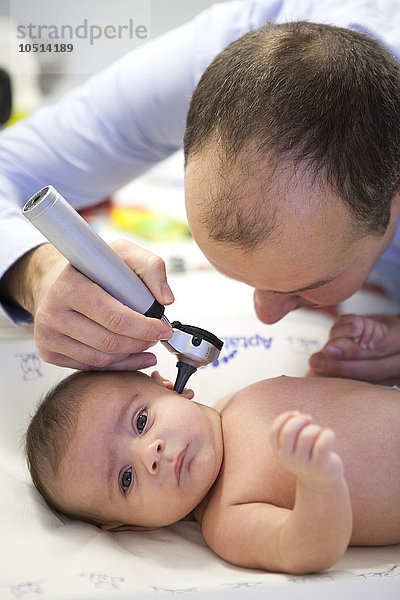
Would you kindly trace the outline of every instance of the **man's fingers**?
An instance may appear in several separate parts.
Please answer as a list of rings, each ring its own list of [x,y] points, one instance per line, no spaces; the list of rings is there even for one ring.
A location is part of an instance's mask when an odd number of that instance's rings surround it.
[[[362,348],[360,345],[349,338],[339,338],[330,341],[324,346],[319,354],[322,353],[325,357],[340,360],[366,360],[374,358],[382,358],[382,350],[375,348],[376,349]]]
[[[118,335],[73,310],[69,310],[59,315],[57,323],[48,323],[50,332],[53,330],[60,334],[64,335],[90,347],[108,354],[122,354],[127,355],[142,352],[150,346],[155,344],[155,342],[146,342],[122,335]],[[36,337],[37,343],[43,342],[39,327],[36,331]]]
[[[172,335],[172,329],[169,324],[159,319],[148,318],[124,305],[97,285],[85,277],[69,264],[64,261],[49,269],[47,277],[43,278],[35,297],[34,316],[34,334],[41,357],[47,362],[73,368],[128,368],[133,369],[144,368],[155,364],[155,358],[153,354],[143,355],[142,351],[160,339],[169,339]],[[126,240],[121,240],[111,245],[117,253],[143,280],[160,303],[167,303],[173,300],[166,281],[165,263],[160,258]]]
[[[174,301],[174,297],[167,281],[165,262],[159,257],[141,247],[125,240],[117,240],[109,244],[117,253],[140,278],[142,279],[158,301],[162,304],[170,304]]]
[[[51,360],[47,360],[50,364],[54,364],[61,367],[69,368],[79,370],[116,370],[133,371],[156,365],[156,357],[150,353],[143,353],[129,356],[121,361],[113,363],[104,368],[96,367],[92,365],[77,361],[69,357],[55,352],[51,354]]]
[[[68,336],[62,335],[58,333],[52,332],[51,335],[45,335],[37,340],[38,347],[41,358],[46,362],[60,366],[68,366],[75,368],[77,363],[83,364],[92,368],[98,368],[102,369],[111,368],[112,365],[131,364],[135,365],[133,370],[148,367],[154,365],[156,361],[153,362],[154,355],[150,353],[120,354],[109,354],[95,349]],[[60,355],[65,358],[60,363]],[[130,356],[136,357],[132,360]]]
[[[172,334],[172,328],[166,323],[160,319],[148,318],[124,305],[95,284],[89,281],[76,271],[75,279],[79,279],[72,289],[68,299],[69,307],[76,312],[99,324],[105,329],[114,333],[135,339],[149,342],[161,339],[169,339]]]
[[[345,360],[336,360],[325,355],[321,352],[310,356],[310,367],[320,375],[358,379],[367,381],[383,383],[387,382],[398,381],[400,377],[400,354],[380,358]],[[360,352],[364,352],[360,348]]]

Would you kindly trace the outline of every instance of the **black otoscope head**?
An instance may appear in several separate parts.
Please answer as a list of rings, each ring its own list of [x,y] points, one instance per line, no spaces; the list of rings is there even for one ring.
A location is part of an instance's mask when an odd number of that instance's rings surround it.
[[[187,363],[180,361],[178,361],[176,365],[178,369],[178,373],[173,390],[180,394],[181,394],[184,389],[189,378],[197,369],[193,366]]]
[[[177,366],[178,372],[175,384],[173,389],[178,393],[182,392],[189,378],[198,368],[206,366],[218,358],[224,342],[208,331],[201,328],[188,325],[184,325],[178,321],[174,321],[171,325],[173,329],[173,337],[163,343],[168,349],[177,355],[178,359]]]

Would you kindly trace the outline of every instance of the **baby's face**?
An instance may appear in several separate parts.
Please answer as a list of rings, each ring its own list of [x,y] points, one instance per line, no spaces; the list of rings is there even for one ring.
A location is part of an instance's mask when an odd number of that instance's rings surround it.
[[[59,477],[56,482],[57,490],[65,510],[80,511],[104,520],[111,529],[126,524],[149,527],[159,527],[178,521],[192,511],[199,503],[213,484],[219,472],[223,455],[220,416],[215,410],[182,397],[141,373],[113,373],[92,382],[86,395],[70,447],[62,462]]]

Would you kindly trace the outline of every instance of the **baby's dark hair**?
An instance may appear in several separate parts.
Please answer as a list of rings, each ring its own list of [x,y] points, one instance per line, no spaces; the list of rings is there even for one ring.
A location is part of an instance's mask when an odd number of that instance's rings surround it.
[[[98,524],[96,521],[84,515],[70,514],[56,502],[56,481],[63,458],[66,454],[73,440],[76,426],[85,392],[89,387],[94,377],[104,376],[105,372],[82,371],[73,373],[54,386],[45,396],[39,405],[28,427],[25,440],[25,450],[28,467],[34,484],[52,510],[72,518],[77,518]]]

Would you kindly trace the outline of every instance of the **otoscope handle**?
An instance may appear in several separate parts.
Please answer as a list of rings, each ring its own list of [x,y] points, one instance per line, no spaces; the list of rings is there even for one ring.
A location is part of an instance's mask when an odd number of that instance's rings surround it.
[[[64,256],[76,269],[121,302],[135,311],[150,317],[161,318],[164,312],[164,308],[154,297],[145,284],[76,211],[52,186],[47,186],[35,194],[25,205],[23,209],[23,214]]]

